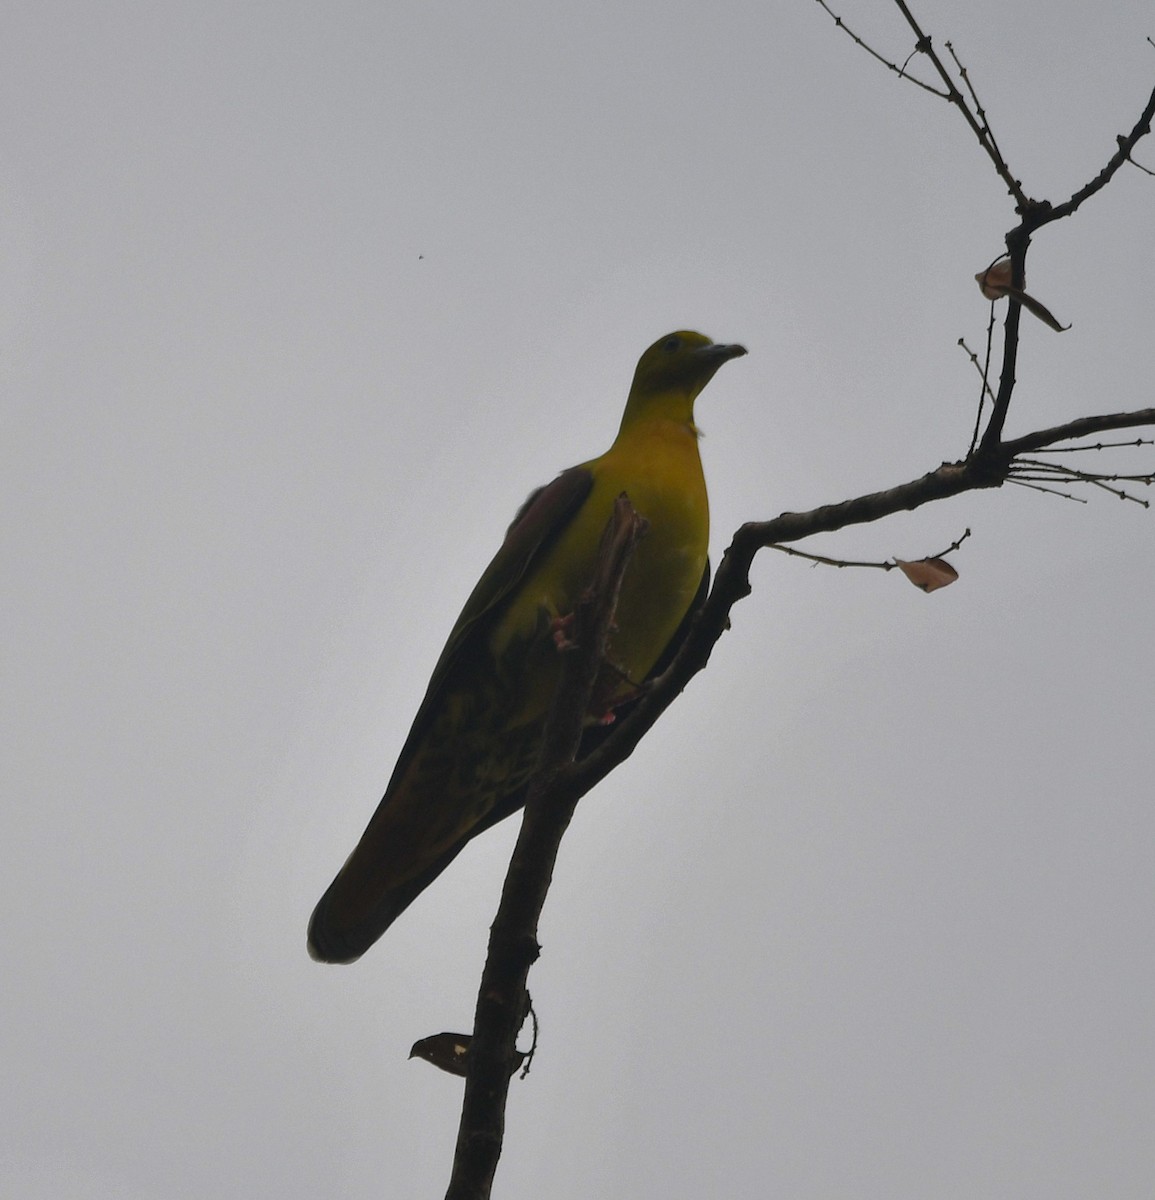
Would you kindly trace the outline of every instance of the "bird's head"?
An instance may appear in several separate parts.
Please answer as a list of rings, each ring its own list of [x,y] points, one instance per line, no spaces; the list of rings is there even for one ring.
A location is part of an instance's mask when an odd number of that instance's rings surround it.
[[[655,406],[678,409],[667,414],[681,419],[691,420],[693,402],[723,363],[748,353],[743,346],[736,344],[717,344],[702,334],[691,331],[677,331],[660,338],[644,352],[638,362],[630,392],[626,415],[628,420],[644,412],[652,412]]]

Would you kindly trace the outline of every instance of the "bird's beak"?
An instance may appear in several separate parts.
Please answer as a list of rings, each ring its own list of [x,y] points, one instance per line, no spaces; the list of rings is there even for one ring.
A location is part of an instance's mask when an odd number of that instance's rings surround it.
[[[724,362],[746,355],[747,351],[745,347],[739,344],[711,344],[701,348],[699,352],[702,356],[714,361],[720,366]]]

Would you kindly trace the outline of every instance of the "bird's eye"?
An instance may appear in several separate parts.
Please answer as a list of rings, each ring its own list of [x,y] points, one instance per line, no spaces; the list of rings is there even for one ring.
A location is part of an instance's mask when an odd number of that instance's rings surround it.
[[[668,352],[673,352],[680,348],[681,343],[680,338],[676,335],[672,335],[663,343],[663,349]]]

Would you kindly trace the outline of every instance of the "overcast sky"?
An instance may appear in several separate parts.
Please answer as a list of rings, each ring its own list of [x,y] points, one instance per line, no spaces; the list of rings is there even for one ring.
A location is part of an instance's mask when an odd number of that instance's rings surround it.
[[[611,441],[638,353],[665,331],[690,327],[750,349],[715,378],[698,405],[718,558],[737,524],[903,482],[966,452],[979,382],[957,339],[981,348],[988,311],[972,277],[999,253],[1013,206],[956,111],[890,74],[838,32],[814,0],[690,3],[102,3],[14,0],[0,42],[2,882],[7,949],[0,1003],[0,1173],[5,1194],[32,1200],[432,1197],[444,1192],[462,1085],[405,1055],[417,1037],[467,1026],[514,823],[484,836],[356,966],[321,967],[305,955],[306,918],[375,807],[452,620],[527,491]],[[955,586],[928,598],[891,573],[825,570],[765,552],[715,658],[630,761],[578,808],[543,919],[544,956],[530,978],[542,1035],[531,1077],[514,1085],[497,1197],[850,1200],[1150,1198],[1155,1182],[1155,808],[1152,804],[1154,516],[1102,493],[1087,506],[1010,487],[813,542],[815,552],[855,558],[922,557],[971,529]],[[936,45],[953,39],[1026,192],[1059,201],[1098,173],[1155,81],[1151,0],[915,0]],[[1077,216],[1036,236],[1027,283],[1071,331],[1025,319],[1010,433],[1152,402],[1155,181],[1129,168]],[[912,38],[887,0],[843,0],[842,16],[883,53],[904,60]]]

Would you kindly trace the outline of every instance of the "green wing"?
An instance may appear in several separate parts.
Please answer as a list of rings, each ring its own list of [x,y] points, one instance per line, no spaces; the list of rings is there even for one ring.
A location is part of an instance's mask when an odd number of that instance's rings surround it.
[[[422,864],[420,837],[411,838],[412,855],[406,860],[406,851],[395,836],[398,817],[396,796],[412,764],[453,696],[454,680],[485,673],[489,665],[488,635],[527,575],[572,520],[591,490],[593,477],[581,467],[568,470],[530,496],[513,521],[500,548],[469,597],[439,659],[384,796],[356,848],[315,908],[309,927],[310,954],[324,961],[352,961],[366,950],[422,890],[443,870],[473,835],[501,818],[484,815],[449,848]],[[521,806],[502,804],[501,817]]]

